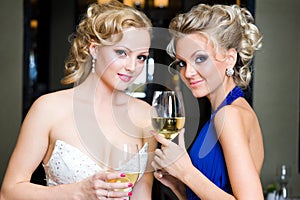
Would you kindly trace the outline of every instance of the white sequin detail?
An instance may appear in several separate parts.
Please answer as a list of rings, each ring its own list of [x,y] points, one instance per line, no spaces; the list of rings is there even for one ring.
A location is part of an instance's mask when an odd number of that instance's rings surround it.
[[[102,170],[94,161],[75,147],[64,142],[65,141],[57,140],[52,154],[48,163],[43,165],[45,170],[47,185],[52,186],[62,184],[68,184],[80,181]],[[147,152],[148,150],[148,144],[146,143],[140,151],[141,175],[140,173],[139,180],[144,172],[146,167],[148,156]]]

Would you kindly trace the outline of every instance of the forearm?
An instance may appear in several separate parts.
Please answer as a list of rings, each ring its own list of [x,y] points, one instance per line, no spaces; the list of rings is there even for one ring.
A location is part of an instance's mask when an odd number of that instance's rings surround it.
[[[175,188],[171,188],[171,189],[178,198],[180,200],[187,200],[186,189],[184,184],[182,183],[178,183]]]
[[[47,200],[51,200],[55,199],[58,200],[63,199],[78,200],[82,199],[81,196],[82,196],[76,184],[69,184],[65,185],[51,186],[51,187],[34,184],[27,182],[21,182],[23,183],[18,183],[9,187],[4,186],[1,190],[1,200],[41,200],[39,199]]]
[[[151,197],[152,193],[153,177],[152,173],[145,173],[143,176],[136,184],[133,188],[133,196],[129,199],[134,200],[139,200],[141,199],[146,200],[150,200],[153,198]]]
[[[151,196],[152,190],[148,188],[143,188],[145,189],[141,188],[143,189],[138,191],[134,190],[136,191],[134,192],[132,197],[130,197],[130,200],[142,200],[140,199],[147,200],[151,200],[152,198]]]
[[[194,167],[189,167],[191,168],[186,169],[182,177],[182,182],[188,186],[200,199],[207,200],[213,200],[217,199],[228,200],[235,200],[234,196],[231,195],[227,193],[218,187]]]

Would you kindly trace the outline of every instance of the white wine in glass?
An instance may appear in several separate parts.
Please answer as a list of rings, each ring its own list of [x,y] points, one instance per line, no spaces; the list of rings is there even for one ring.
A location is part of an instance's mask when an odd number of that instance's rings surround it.
[[[182,97],[181,92],[169,91],[155,91],[153,96],[151,118],[152,116],[152,125],[154,129],[159,134],[167,139],[173,140],[178,134],[180,130],[184,127],[185,121],[185,116],[184,105]]]
[[[106,171],[109,172],[116,172],[125,173],[126,175],[125,177],[114,179],[107,180],[107,182],[115,183],[116,182],[129,182],[133,184],[134,186],[137,181],[140,173],[140,158],[139,149],[137,144],[123,144],[122,147],[116,147],[112,148],[108,156],[107,165],[108,167]],[[130,191],[131,188],[126,188],[124,189],[118,189],[118,191]]]

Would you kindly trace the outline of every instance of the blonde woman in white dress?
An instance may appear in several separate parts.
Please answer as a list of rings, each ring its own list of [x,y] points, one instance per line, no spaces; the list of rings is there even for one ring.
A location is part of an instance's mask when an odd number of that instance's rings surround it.
[[[146,171],[147,155],[155,149],[157,143],[148,134],[150,124],[149,105],[142,101],[129,96],[123,92],[128,86],[141,72],[149,53],[151,28],[151,22],[143,13],[116,1],[105,4],[93,4],[88,8],[87,13],[78,26],[73,36],[70,54],[66,62],[66,75],[61,82],[65,84],[75,84],[75,87],[41,96],[33,104],[22,125],[17,143],[8,166],[1,190],[1,200],[63,199],[89,200],[100,199],[137,199],[150,200],[153,177],[151,172]],[[127,176],[122,173],[105,173],[103,159],[110,148],[114,148],[124,143],[131,143],[138,144],[142,157],[141,162],[142,168],[138,182],[133,186],[131,182],[119,183],[110,183],[105,180]],[[42,161],[46,174],[47,186],[38,185],[30,182],[32,174]],[[125,192],[116,189],[129,188],[133,189]]]

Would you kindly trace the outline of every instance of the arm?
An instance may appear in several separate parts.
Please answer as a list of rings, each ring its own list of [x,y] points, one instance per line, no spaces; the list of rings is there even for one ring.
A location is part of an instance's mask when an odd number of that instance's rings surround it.
[[[151,107],[149,104],[141,100],[133,98],[132,104],[130,104],[130,109],[131,107],[132,112],[129,112],[130,118],[134,121],[136,126],[140,127],[142,130],[142,135],[139,136],[142,140],[143,145],[147,143],[148,143],[148,159],[144,175],[143,176],[137,183],[134,187],[133,190],[133,196],[130,198],[133,200],[141,200],[139,199],[147,200],[151,200],[152,189],[153,181],[153,168],[151,167],[151,163],[153,159],[153,153],[154,151],[157,147],[157,142],[153,136],[154,135],[150,134],[150,130],[152,130],[151,119],[150,111]]]
[[[21,128],[19,137],[16,146],[12,155],[2,184],[1,193],[1,199],[6,200],[14,199],[15,200],[20,199],[24,200],[28,199],[32,200],[37,199],[95,199],[101,191],[105,196],[107,188],[126,188],[128,184],[124,183],[116,185],[106,182],[102,180],[119,177],[119,174],[97,174],[81,182],[65,185],[60,185],[52,187],[48,187],[30,183],[31,176],[33,172],[43,159],[48,147],[48,141],[49,133],[51,130],[51,125],[55,123],[59,116],[54,114],[58,110],[54,110],[57,106],[50,101],[48,96],[39,98],[32,106],[25,119]],[[113,193],[115,192],[109,194],[121,197],[128,196],[121,193]]]
[[[157,146],[157,143],[153,136],[149,134],[148,128],[147,127],[144,131],[144,133],[143,144],[148,143],[148,159],[147,164],[144,175],[143,176],[137,183],[135,187],[133,189],[134,193],[131,199],[135,199],[140,200],[140,199],[147,200],[151,200],[152,189],[153,181],[153,170],[150,166],[151,163],[153,159],[153,153]]]
[[[178,158],[174,158],[174,154],[178,155],[179,150],[183,151],[183,144],[181,148],[177,145],[171,142],[171,143],[158,135],[155,136],[158,141],[163,145],[162,151],[158,149],[156,150],[155,165],[156,168],[164,168],[167,172],[180,180],[197,194],[198,197],[205,200],[214,199],[263,199],[263,195],[258,173],[253,162],[249,148],[247,133],[244,121],[244,115],[240,117],[240,113],[233,109],[233,110],[226,109],[226,115],[224,115],[225,109],[219,111],[216,117],[215,122],[216,129],[218,133],[223,150],[234,195],[233,196],[225,192],[219,188],[212,182],[208,179],[197,169],[193,166],[187,154],[182,152],[182,156]],[[248,118],[245,122],[249,123]],[[234,127],[232,121],[234,121]]]
[[[10,160],[8,166],[4,179],[2,186],[1,194],[3,195],[4,199],[26,199],[28,196],[28,199],[34,199],[39,197],[41,198],[44,193],[46,188],[36,185],[30,183],[30,179],[33,172],[42,160],[47,150],[48,146],[48,135],[50,128],[48,118],[44,113],[48,112],[46,105],[45,98],[39,98],[33,105],[29,111],[22,125],[17,143]]]
[[[248,109],[243,109],[234,105],[224,107],[224,109],[220,110],[216,117],[215,122],[216,129],[219,135],[219,139],[222,146],[229,176],[234,196],[238,199],[264,199],[260,178],[260,170],[263,158],[263,150],[262,143],[257,140],[250,140],[251,135],[252,136],[261,134],[257,119],[252,111]],[[257,154],[253,155],[254,154],[251,150],[250,145],[252,145],[261,152]]]
[[[196,193],[199,198],[206,200],[210,200],[220,199],[225,200],[230,199],[234,199],[231,195],[223,191],[207,178],[196,168],[193,165],[188,154],[185,149],[183,139],[184,138],[183,133],[179,133],[179,145],[176,144],[156,134],[155,137],[162,145],[162,149],[156,149],[155,154],[154,162],[152,164],[155,169],[159,169],[163,168],[169,175],[163,175],[164,179],[170,179],[168,176],[172,176],[177,179],[183,183],[179,185],[174,182],[168,181],[168,187],[170,187],[180,200],[187,199],[186,197],[185,190],[182,189],[184,184]],[[167,183],[163,179],[162,183]]]
[[[139,199],[147,200],[151,200],[152,185],[153,181],[153,177],[152,173],[148,172],[146,172],[143,176],[137,183],[133,188],[133,196],[129,199],[134,200],[141,200]]]
[[[187,198],[185,185],[179,180],[173,176],[168,174],[169,173],[164,172],[159,170],[159,171],[154,172],[154,174],[155,178],[161,182],[164,185],[170,188],[178,198],[180,200],[186,200]]]

